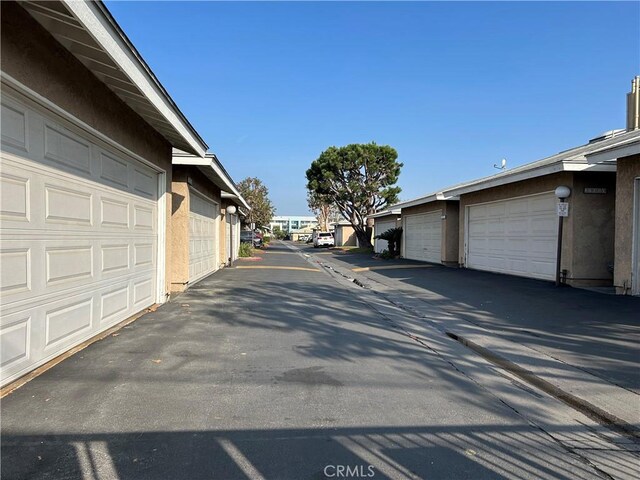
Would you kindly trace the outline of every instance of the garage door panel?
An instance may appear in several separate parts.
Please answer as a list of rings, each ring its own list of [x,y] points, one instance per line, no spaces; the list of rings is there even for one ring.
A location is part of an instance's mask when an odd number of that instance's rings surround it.
[[[100,227],[104,230],[113,230],[117,231],[128,230],[132,223],[130,203],[125,201],[119,200],[113,197],[104,194],[100,200],[100,210],[99,215]]]
[[[148,304],[152,303],[153,295],[153,284],[152,279],[146,277],[140,280],[134,281],[133,288],[133,302],[135,307],[142,308]]]
[[[103,325],[117,320],[121,314],[125,313],[130,308],[130,291],[129,284],[123,286],[119,285],[112,289],[100,294],[100,309],[99,322]]]
[[[512,238],[507,239],[503,241],[503,248],[500,248],[500,251],[508,251],[512,255],[526,255],[529,250],[530,250],[529,239],[520,237],[521,238]]]
[[[122,188],[128,192],[130,184],[129,173],[129,167],[128,163],[114,156],[108,154],[103,151],[99,151],[99,177],[105,184],[114,186],[117,188]]]
[[[548,212],[553,211],[555,212],[556,206],[556,200],[555,196],[546,196],[544,197],[532,198],[529,203],[529,210],[532,214],[536,213],[540,213],[544,215],[548,214]]]
[[[494,217],[490,217],[486,224],[486,230],[487,234],[492,235],[502,235],[505,230],[505,224],[502,219],[498,219]]]
[[[490,205],[486,207],[486,216],[489,217],[496,217],[501,218],[505,216],[505,212],[506,206],[501,204],[497,204],[495,205]]]
[[[405,250],[404,254],[405,258],[423,261],[436,262],[441,262],[441,230],[442,226],[441,215],[441,211],[437,211],[424,214],[405,216],[405,229],[404,233],[405,243]]]
[[[0,333],[0,343],[3,347],[0,351],[0,368],[4,369],[10,367],[15,368],[19,368],[29,363],[31,355],[30,348],[31,315],[19,314],[6,317],[3,316],[3,324]]]
[[[30,267],[31,257],[31,249],[20,245],[20,243],[14,243],[15,248],[11,248],[3,241],[3,247],[0,251],[0,264],[2,267],[0,270],[0,293],[3,295],[14,295],[18,293],[29,292],[31,289],[31,271]]]
[[[47,311],[45,315],[45,351],[49,350],[53,348],[58,348],[60,343],[73,343],[73,336],[79,336],[85,331],[91,329],[93,318],[93,297],[66,305],[60,308],[53,308]]]
[[[4,221],[8,220],[13,221],[28,222],[30,218],[29,183],[29,178],[18,174],[11,174],[3,172],[0,176],[0,218]]]
[[[530,241],[530,250],[534,257],[549,259],[553,259],[551,261],[555,266],[555,256],[557,252],[557,243],[555,239],[535,238],[531,238]]]
[[[189,281],[194,282],[207,275],[217,270],[217,247],[218,243],[217,236],[217,225],[218,221],[217,217],[218,207],[212,200],[203,198],[198,194],[192,191],[190,195],[189,232],[190,236],[189,245]]]
[[[9,124],[2,124],[3,143],[0,181],[2,192],[0,207],[2,248],[0,254],[3,266],[0,284],[2,319],[0,326],[0,350],[7,353],[3,358],[2,384],[12,380],[108,327],[154,303],[157,272],[157,173],[145,165],[99,146],[88,135],[82,136],[31,110],[12,109],[13,101],[3,97],[3,119],[9,118]],[[23,140],[26,147],[19,153],[17,147]]]
[[[2,132],[1,139],[3,147],[9,147],[16,148],[22,152],[27,153],[27,113],[25,108],[7,99],[3,99],[1,107],[1,114],[0,121],[2,124]]]
[[[557,218],[555,212],[555,197],[551,193],[514,200],[502,201],[491,204],[469,207],[467,266],[478,269],[538,278],[552,279],[555,271],[556,240]],[[491,217],[483,214],[488,211],[492,212]],[[503,212],[502,216],[496,216],[499,212]]]
[[[552,217],[548,215],[545,217],[535,217],[530,220],[530,233],[537,236],[543,236],[545,237],[556,236],[558,227],[557,217]]]
[[[63,168],[74,173],[80,173],[87,176],[91,176],[91,148],[89,143],[73,134],[60,126],[45,123],[44,138],[44,158]]]
[[[521,236],[526,236],[530,230],[529,221],[526,219],[509,219],[505,224],[504,233],[508,235]]]
[[[70,283],[90,281],[94,275],[93,263],[93,245],[81,244],[76,246],[50,247],[45,248],[45,279],[47,287],[57,285],[61,283]]]
[[[524,213],[527,213],[529,209],[527,201],[523,200],[514,201],[507,204],[505,208],[502,209],[504,214],[505,209],[508,216],[518,216]]]

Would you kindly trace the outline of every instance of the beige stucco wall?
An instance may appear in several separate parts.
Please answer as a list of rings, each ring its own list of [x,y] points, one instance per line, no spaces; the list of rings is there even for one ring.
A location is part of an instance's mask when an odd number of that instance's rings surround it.
[[[189,218],[191,192],[193,188],[201,194],[221,205],[220,188],[211,183],[196,167],[180,166],[174,166],[172,188],[173,193],[172,212],[172,227],[170,239],[172,253],[171,258],[171,293],[183,292],[188,287],[189,273]],[[221,235],[224,242],[224,230],[219,230],[219,242]],[[219,222],[221,217],[219,208],[218,213]],[[224,250],[224,244],[220,251]]]
[[[570,172],[561,172],[461,195],[459,215],[459,256],[461,265],[465,264],[465,220],[466,208],[471,205],[549,192],[553,192],[559,185],[570,186],[572,193],[568,201],[570,205],[570,215],[564,219],[561,270],[568,270],[567,283],[574,286],[599,285],[611,285],[612,277],[607,267],[613,258],[613,216],[615,184],[615,175],[609,172],[576,173]],[[607,187],[607,194],[584,194],[584,187]]]
[[[166,171],[166,191],[171,192],[171,145],[102,83],[28,14],[24,9],[14,2],[0,2],[1,15],[0,44],[0,66],[3,72],[126,148]],[[170,276],[171,252],[167,235],[171,228],[171,193],[166,193],[167,209],[166,228],[167,238],[166,261],[166,291],[170,292]]]
[[[445,217],[442,221],[441,252],[441,262],[446,265],[457,266],[458,262],[459,210],[459,203],[456,201],[435,201],[416,206],[401,209],[402,216],[436,212],[438,212]],[[403,245],[402,250],[404,253],[404,233],[403,236]]]
[[[615,251],[614,284],[618,293],[623,294],[630,294],[632,283],[633,222],[633,209],[634,195],[640,192],[634,192],[634,183],[636,178],[640,178],[640,154],[628,157],[617,159],[616,201],[615,216]],[[634,279],[634,281],[640,281],[640,279]]]
[[[337,236],[338,230],[341,230],[342,240],[340,243],[336,242],[336,246],[357,246],[357,239],[354,228],[350,225],[335,225],[336,233],[334,236],[338,241]]]
[[[570,213],[573,217],[573,249],[572,267],[569,273],[569,283],[575,286],[610,286],[613,281],[613,275],[609,268],[614,263],[615,199],[616,180],[614,172],[598,172],[588,173],[574,173],[572,196],[568,199],[570,203]],[[606,188],[606,194],[592,194],[584,193],[584,188]]]

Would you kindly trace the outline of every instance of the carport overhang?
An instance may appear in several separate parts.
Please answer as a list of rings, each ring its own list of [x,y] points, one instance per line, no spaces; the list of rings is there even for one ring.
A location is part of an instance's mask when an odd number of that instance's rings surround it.
[[[398,210],[399,213],[404,209],[411,207],[422,205],[438,201],[459,201],[459,195],[453,195],[443,192],[438,192],[436,193],[432,193],[422,197],[404,202],[393,205],[393,211]]]
[[[233,181],[215,155],[210,153],[205,154],[204,158],[198,157],[185,152],[174,150],[173,154],[172,163],[174,165],[191,166],[197,168],[215,185],[221,189],[221,198],[232,202],[246,210],[250,209],[248,204],[236,187]]]
[[[101,1],[87,1],[59,0],[43,2],[30,1],[20,2],[21,6],[59,42],[102,82],[174,147],[203,157],[208,147],[180,110]]]

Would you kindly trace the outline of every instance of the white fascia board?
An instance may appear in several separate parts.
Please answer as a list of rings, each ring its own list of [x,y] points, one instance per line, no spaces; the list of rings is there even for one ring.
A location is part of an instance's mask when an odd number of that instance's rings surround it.
[[[221,198],[224,199],[232,200],[240,206],[247,210],[251,210],[251,208],[246,201],[241,195],[238,195],[227,192],[221,192]]]
[[[640,141],[632,143],[625,144],[609,148],[586,155],[588,163],[597,164],[603,162],[618,160],[616,159],[640,154]]]
[[[438,200],[437,194],[429,194],[429,195],[412,200],[400,203],[393,205],[393,210],[400,210],[411,207],[426,204]]]
[[[615,172],[615,165],[592,165],[587,163],[565,162],[556,162],[556,163],[501,176],[492,178],[476,183],[445,191],[446,194],[459,197],[461,195],[521,181],[527,180],[547,175],[565,171],[571,172],[592,171]]]
[[[150,102],[195,151],[199,156],[204,156],[207,149],[206,145],[177,108],[166,92],[159,86],[157,81],[134,51],[130,47],[102,10],[107,8],[95,2],[91,2],[68,0],[62,0],[67,9],[71,12],[93,38],[140,90]]]
[[[386,210],[379,212],[376,213],[368,216],[368,218],[379,218],[387,216],[396,215],[400,215],[401,211],[399,208],[393,208],[395,209]]]
[[[245,208],[250,208],[232,181],[219,165],[215,158],[209,157],[201,158],[193,156],[176,156],[174,155],[172,159],[172,165],[179,165],[203,167],[210,167],[218,177],[223,181],[224,185],[222,188],[238,199],[242,203]]]

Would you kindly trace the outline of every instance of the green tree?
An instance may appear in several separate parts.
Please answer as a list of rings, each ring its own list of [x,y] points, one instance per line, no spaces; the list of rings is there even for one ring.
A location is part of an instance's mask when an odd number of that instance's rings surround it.
[[[316,194],[325,197],[338,208],[343,217],[353,226],[361,247],[372,247],[371,238],[373,219],[367,218],[372,214],[390,204],[397,202],[401,189],[395,185],[403,165],[397,161],[397,151],[389,146],[380,146],[372,142],[368,144],[353,144],[342,147],[331,147],[326,150],[314,161],[306,172],[307,188],[311,194]]]
[[[275,238],[280,240],[284,238],[286,235],[286,234],[281,228],[281,227],[276,225],[273,229],[272,234]]]
[[[319,194],[315,192],[308,192],[307,197],[308,206],[312,212],[316,217],[320,230],[325,232],[329,230],[329,224],[338,220],[339,213],[337,207],[333,204],[328,196]]]
[[[238,183],[237,187],[241,194],[250,206],[249,212],[241,208],[241,212],[245,218],[245,222],[250,224],[254,223],[256,228],[263,226],[267,226],[273,217],[275,209],[272,203],[268,197],[268,189],[259,178],[248,177]]]

